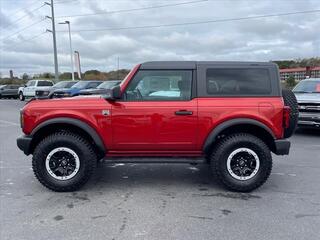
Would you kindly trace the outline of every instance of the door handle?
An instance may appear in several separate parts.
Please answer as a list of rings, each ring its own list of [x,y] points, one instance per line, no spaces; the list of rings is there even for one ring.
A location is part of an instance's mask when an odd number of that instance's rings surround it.
[[[180,111],[176,111],[175,114],[176,115],[191,115],[194,113],[192,111],[182,110],[178,110]]]

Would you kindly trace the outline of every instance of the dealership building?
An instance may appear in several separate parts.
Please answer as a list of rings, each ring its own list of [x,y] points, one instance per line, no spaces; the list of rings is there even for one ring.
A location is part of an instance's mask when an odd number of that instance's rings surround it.
[[[293,76],[297,82],[298,81],[308,78],[320,78],[320,66],[316,66],[314,67],[295,68],[281,69],[280,70],[280,76],[282,81],[286,81],[290,76]]]

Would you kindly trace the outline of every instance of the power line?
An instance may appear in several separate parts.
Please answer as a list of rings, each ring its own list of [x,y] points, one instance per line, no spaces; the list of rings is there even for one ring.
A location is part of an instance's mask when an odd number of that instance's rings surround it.
[[[27,5],[27,7],[22,8],[18,10],[11,14],[10,13],[11,16],[15,15],[19,12],[25,10],[26,10],[31,6],[36,5],[34,4],[38,2],[41,0],[38,0],[34,1]]]
[[[293,12],[282,13],[276,14],[260,15],[244,17],[220,19],[203,21],[191,22],[177,23],[167,24],[151,25],[139,26],[127,27],[111,28],[89,29],[85,29],[73,30],[73,32],[87,32],[106,31],[129,30],[134,29],[158,28],[163,27],[183,26],[188,25],[192,25],[207,24],[211,23],[228,22],[246,20],[263,18],[276,17],[294,15],[301,14],[305,14],[316,13],[320,12],[320,8],[316,10],[312,10]],[[65,31],[56,31],[59,32],[67,32]]]
[[[186,5],[210,1],[208,0],[195,0],[197,1],[192,1],[184,2],[169,4],[160,5],[143,7],[139,8],[125,9],[121,10],[109,11],[104,11],[93,13],[84,14],[70,15],[58,16],[55,18],[65,18],[70,17],[68,18],[76,17],[80,17],[98,15],[102,15],[118,13],[130,12],[144,10],[169,7],[175,6]]]
[[[23,28],[18,31],[13,33],[13,34],[8,35],[1,39],[2,40],[4,40],[12,37],[20,33],[21,32],[22,32],[29,28],[42,22],[46,20],[46,18],[43,18],[42,20],[34,22],[31,24]]]
[[[22,16],[15,21],[4,27],[5,28],[7,28],[11,26],[20,21],[26,17],[30,16],[30,13],[34,12],[40,9],[46,5],[44,4],[42,5],[41,6],[34,9],[29,12],[29,14],[26,14]]]
[[[48,32],[42,32],[42,33],[32,36],[34,37],[26,38],[27,39],[23,38],[19,39],[16,41],[16,40],[12,42],[11,41],[9,45],[14,45],[19,44],[19,45],[27,43],[33,42],[33,40],[41,37]]]
[[[27,39],[23,39],[23,42],[30,42],[35,39],[38,38],[43,35],[47,33],[48,32],[43,32],[39,34]]]

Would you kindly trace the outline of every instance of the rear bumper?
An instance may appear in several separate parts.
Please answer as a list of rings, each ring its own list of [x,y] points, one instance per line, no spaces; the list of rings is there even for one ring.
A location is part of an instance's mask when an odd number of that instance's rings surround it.
[[[304,126],[319,127],[320,127],[320,113],[304,113],[300,112],[299,114],[298,125]]]
[[[17,145],[19,149],[23,151],[25,155],[29,155],[31,152],[31,144],[32,138],[28,136],[24,135],[25,136],[20,136],[22,137],[17,138]]]
[[[290,141],[289,141],[285,139],[280,139],[282,140],[276,140],[274,141],[275,147],[274,153],[277,155],[288,155],[289,153],[290,148],[291,144]]]

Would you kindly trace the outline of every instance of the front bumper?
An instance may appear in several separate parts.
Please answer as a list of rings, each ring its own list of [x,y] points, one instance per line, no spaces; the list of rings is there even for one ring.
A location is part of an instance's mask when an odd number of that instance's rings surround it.
[[[31,152],[31,146],[32,138],[28,136],[24,135],[25,136],[22,136],[18,138],[17,139],[17,145],[19,149],[23,151],[25,155],[29,155]]]
[[[288,155],[289,153],[290,148],[291,144],[290,141],[289,141],[285,139],[281,139],[279,140],[275,140],[274,143],[275,147],[274,152],[276,155]]]
[[[300,112],[299,114],[298,125],[305,126],[320,127],[320,113],[310,113]]]

